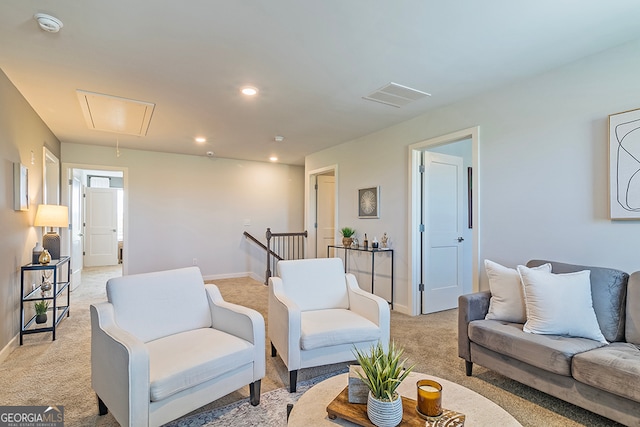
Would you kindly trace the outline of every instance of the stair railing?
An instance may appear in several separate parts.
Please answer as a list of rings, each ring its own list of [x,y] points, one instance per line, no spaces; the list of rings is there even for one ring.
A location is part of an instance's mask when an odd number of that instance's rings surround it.
[[[265,281],[265,285],[268,284],[269,277],[273,276],[272,272],[276,270],[276,265],[278,261],[282,260],[305,259],[305,239],[308,235],[308,231],[300,232],[278,233],[273,233],[268,227],[266,232],[267,246],[267,268]]]
[[[268,286],[268,279],[273,275],[272,272],[276,270],[277,261],[289,259],[303,259],[305,251],[305,239],[308,235],[307,231],[301,232],[279,233],[272,233],[269,227],[266,233],[267,245],[265,245],[251,234],[246,231],[242,234],[267,252],[267,264],[266,275],[264,284]]]

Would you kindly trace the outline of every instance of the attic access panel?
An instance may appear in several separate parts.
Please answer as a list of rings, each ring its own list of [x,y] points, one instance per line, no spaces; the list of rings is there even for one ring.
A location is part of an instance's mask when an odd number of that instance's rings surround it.
[[[76,90],[87,126],[91,129],[138,136],[146,136],[151,118],[155,107],[154,103],[135,100],[109,95],[90,92],[81,90]]]

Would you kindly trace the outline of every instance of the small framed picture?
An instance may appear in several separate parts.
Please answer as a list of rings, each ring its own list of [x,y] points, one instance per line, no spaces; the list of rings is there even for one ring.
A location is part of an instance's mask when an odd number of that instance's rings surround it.
[[[379,186],[375,187],[363,188],[358,190],[358,218],[379,218],[379,208],[380,198],[379,200],[380,187]]]
[[[14,210],[19,211],[27,211],[29,208],[28,179],[28,171],[27,167],[19,163],[14,163]]]

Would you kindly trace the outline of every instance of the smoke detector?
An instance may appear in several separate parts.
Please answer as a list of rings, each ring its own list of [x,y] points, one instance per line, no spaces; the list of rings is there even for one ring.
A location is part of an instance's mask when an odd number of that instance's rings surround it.
[[[42,13],[35,13],[34,17],[41,29],[45,31],[55,33],[59,32],[62,27],[63,27],[63,23],[58,19],[50,15]]]

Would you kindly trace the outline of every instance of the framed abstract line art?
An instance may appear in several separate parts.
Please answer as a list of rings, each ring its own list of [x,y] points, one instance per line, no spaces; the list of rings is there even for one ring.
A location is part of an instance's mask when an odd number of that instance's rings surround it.
[[[640,109],[609,115],[609,157],[610,213],[611,219],[640,219]]]
[[[13,163],[14,175],[14,210],[19,211],[27,211],[29,208],[28,181],[28,168],[19,163]]]
[[[379,218],[379,199],[380,187],[379,186],[375,187],[363,188],[358,190],[358,218]]]

